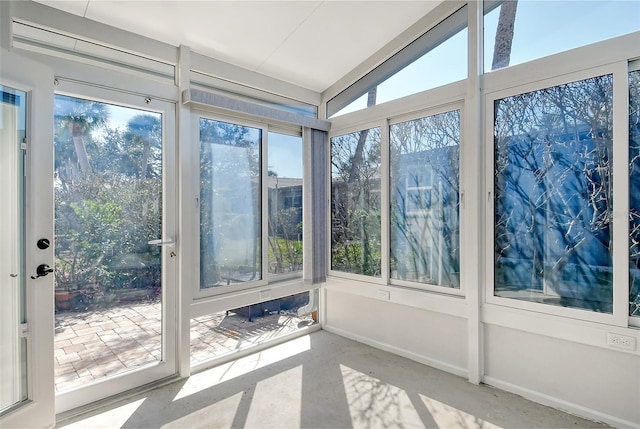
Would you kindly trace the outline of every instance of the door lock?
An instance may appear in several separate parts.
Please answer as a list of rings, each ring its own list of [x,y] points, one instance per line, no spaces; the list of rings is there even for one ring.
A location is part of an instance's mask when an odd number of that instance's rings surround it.
[[[51,268],[46,264],[40,264],[36,269],[36,276],[31,276],[32,279],[38,279],[36,278],[47,276],[48,274],[53,272],[54,270]]]
[[[44,250],[50,247],[50,240],[45,238],[42,238],[37,241],[37,247],[42,250]]]

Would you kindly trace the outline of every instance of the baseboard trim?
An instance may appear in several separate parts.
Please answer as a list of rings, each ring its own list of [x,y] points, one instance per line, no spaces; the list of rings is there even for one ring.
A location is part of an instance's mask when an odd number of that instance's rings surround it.
[[[484,376],[482,382],[486,384],[518,395],[535,402],[584,418],[598,422],[602,422],[618,428],[633,428],[640,429],[640,422],[632,422],[604,413],[569,402],[561,399],[514,384],[489,376]]]
[[[322,329],[334,334],[383,350],[406,358],[431,367],[468,379],[468,370],[464,368],[453,365],[412,352],[366,337],[362,336],[325,324]]]

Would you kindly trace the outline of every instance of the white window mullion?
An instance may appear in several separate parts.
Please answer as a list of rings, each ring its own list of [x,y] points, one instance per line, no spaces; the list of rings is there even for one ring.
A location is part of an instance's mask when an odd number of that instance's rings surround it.
[[[482,119],[484,126],[484,187],[480,186],[481,191],[476,203],[479,205],[478,212],[484,207],[485,218],[484,219],[484,229],[485,233],[483,246],[484,248],[484,298],[485,302],[489,302],[493,299],[495,291],[494,270],[494,246],[495,234],[494,221],[495,217],[494,210],[494,174],[495,162],[494,153],[495,149],[494,134],[494,97],[490,95],[484,95],[484,106]],[[472,203],[467,196],[467,204]]]
[[[630,72],[640,73],[640,60],[629,61],[629,66],[628,73],[626,79],[627,85],[629,85]],[[640,327],[640,317],[629,317],[629,326]],[[628,231],[629,235],[627,237],[627,253],[630,259],[630,237],[631,231]],[[629,185],[627,196],[629,199],[629,205],[628,210],[631,211],[630,202],[630,193],[632,190],[630,184]],[[628,280],[628,290],[630,294],[631,282],[630,277]],[[628,130],[627,139],[629,138],[630,130]],[[626,98],[627,102],[630,103],[630,99]],[[628,140],[628,146],[632,142]],[[626,295],[629,296],[629,300],[632,300],[629,294]],[[629,223],[627,223],[627,227],[630,227]],[[631,87],[627,87],[628,91]],[[629,109],[629,105],[627,105],[627,109]],[[629,269],[630,267],[630,261],[629,259]],[[630,159],[627,160],[629,164]],[[627,167],[630,168],[630,165]],[[623,153],[627,153],[626,151]],[[629,310],[630,313],[630,307]]]
[[[269,215],[268,200],[268,131],[267,127],[262,127],[261,130],[261,184],[261,232],[260,236],[261,240],[261,278],[263,282],[266,282],[268,274],[268,220]]]
[[[613,161],[613,223],[612,230],[613,238],[612,242],[613,276],[613,312],[615,324],[621,326],[628,326],[629,310],[629,161],[629,99],[628,76],[628,62],[624,61],[616,64],[613,73]]]
[[[381,277],[384,284],[389,284],[390,268],[390,195],[389,196],[390,188],[389,184],[390,180],[390,140],[389,121],[385,120],[380,124],[381,130],[381,197],[380,203],[381,207]]]
[[[191,148],[188,155],[191,161],[190,165],[194,167],[197,177],[197,186],[193,186],[193,200],[188,202],[194,209],[194,214],[195,226],[192,230],[193,238],[197,239],[196,243],[193,247],[193,260],[191,266],[196,274],[193,278],[193,283],[189,286],[191,289],[191,298],[190,302],[200,297],[201,293],[200,287],[201,283],[201,274],[200,265],[201,261],[200,242],[201,238],[200,234],[201,216],[201,190],[200,171],[201,167],[200,162],[200,136],[198,132],[191,133]],[[199,130],[200,117],[199,113],[191,112],[190,126],[192,130]],[[182,174],[180,179],[184,182],[189,176]],[[183,284],[181,287],[188,287]],[[185,218],[181,219],[184,223]]]

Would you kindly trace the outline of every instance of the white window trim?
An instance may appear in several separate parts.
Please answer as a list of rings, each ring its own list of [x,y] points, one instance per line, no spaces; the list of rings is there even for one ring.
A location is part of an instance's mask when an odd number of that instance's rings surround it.
[[[384,274],[388,271],[384,265],[388,266],[388,255],[385,263],[385,252],[381,252],[381,276],[377,277],[339,271],[333,270],[331,260],[332,242],[331,238],[332,234],[331,224],[332,178],[331,149],[331,139],[337,137],[348,134],[379,128],[381,135],[380,147],[381,149],[381,164],[380,168],[381,179],[380,183],[381,209],[381,246],[383,251],[385,245],[388,241],[388,228],[383,227],[388,224],[388,218],[385,218],[385,212],[382,208],[388,206],[388,194],[384,190],[385,177],[388,175],[388,159],[388,144],[384,145],[386,140],[388,143],[388,126],[386,120],[378,120],[362,124],[352,125],[350,127],[337,130],[332,129],[328,136],[327,145],[328,155],[327,159],[329,163],[329,174],[327,174],[327,194],[328,202],[327,207],[326,244],[326,257],[327,277],[331,276],[368,283],[379,285],[384,285],[388,284],[388,274]]]
[[[97,380],[91,389],[73,389],[56,394],[56,413],[64,412],[144,384],[175,374],[178,369],[178,317],[179,271],[177,259],[170,257],[168,251],[162,251],[163,271],[162,341],[163,347],[162,361],[155,365],[137,370],[123,377],[118,376],[103,380]],[[63,95],[115,105],[134,108],[162,114],[163,156],[162,164],[163,174],[162,204],[163,208],[162,239],[173,238],[176,242],[176,252],[180,253],[181,241],[177,234],[178,229],[177,188],[177,157],[175,103],[151,97],[148,103],[141,95],[58,79],[58,84],[55,88],[55,95]]]
[[[628,93],[627,87],[619,81],[628,81],[626,60],[615,64],[606,65],[580,70],[570,74],[552,75],[547,78],[491,92],[485,93],[485,140],[486,144],[485,177],[486,186],[485,190],[486,206],[485,231],[487,239],[485,245],[485,304],[507,307],[623,327],[628,326],[628,179],[623,179],[628,173],[628,104],[621,102],[629,97],[624,92]],[[614,130],[614,191],[614,218],[612,230],[614,244],[611,253],[613,264],[613,313],[598,313],[583,309],[550,305],[495,296],[494,269],[494,147],[494,102],[500,99],[608,74],[612,74],[614,82],[614,112],[613,116]],[[627,165],[619,168],[621,161]],[[626,204],[627,211],[623,211]]]
[[[257,129],[261,131],[260,151],[261,161],[261,170],[260,174],[261,184],[260,198],[261,204],[260,218],[261,230],[260,234],[261,246],[261,257],[260,270],[261,276],[260,280],[217,286],[206,289],[200,289],[200,251],[196,252],[194,263],[197,272],[196,276],[197,280],[193,286],[193,294],[194,300],[209,297],[233,293],[266,286],[268,282],[266,278],[265,255],[266,251],[264,246],[265,234],[266,218],[268,211],[266,207],[266,197],[267,193],[265,189],[266,167],[266,160],[267,136],[268,130],[266,124],[235,118],[194,110],[192,113],[192,121],[191,126],[193,130],[199,130],[199,124],[201,119],[228,123]],[[195,214],[198,243],[200,235],[200,206],[201,202],[199,199]],[[195,132],[192,137],[194,141],[193,146],[200,148],[200,137],[199,132]],[[197,152],[197,157],[192,165],[197,169],[197,173],[199,178],[200,170],[199,156],[200,152],[198,148]],[[198,186],[198,199],[200,195],[200,186]]]
[[[261,280],[218,286],[206,289],[200,289],[200,251],[195,252],[192,265],[195,272],[195,281],[192,287],[192,305],[199,305],[220,297],[230,297],[235,295],[267,288],[269,290],[276,289],[281,286],[288,287],[292,282],[303,288],[303,271],[281,274],[268,274],[268,188],[266,184],[268,177],[268,132],[275,132],[281,134],[299,135],[297,133],[284,131],[282,127],[275,126],[271,127],[266,122],[254,121],[204,110],[193,109],[191,116],[191,129],[198,130],[200,119],[204,119],[229,123],[261,130],[261,220]],[[199,178],[199,132],[194,132],[192,136],[193,141],[192,165],[198,165],[197,172]],[[195,224],[195,238],[199,243],[200,214],[199,202],[194,214]],[[254,302],[278,298],[269,296],[264,299],[259,299]],[[303,231],[312,226],[303,224]],[[308,256],[303,254],[303,260]],[[304,288],[298,291],[310,290]],[[197,198],[199,198],[199,185]],[[307,184],[303,183],[303,187]]]
[[[332,138],[347,134],[377,127],[381,128],[381,277],[376,277],[338,271],[331,269],[331,204],[327,208],[328,213],[327,226],[327,258],[328,276],[337,279],[346,279],[362,282],[369,285],[399,287],[424,292],[429,292],[460,297],[464,297],[466,293],[464,284],[461,280],[459,288],[454,288],[405,280],[390,278],[390,160],[389,156],[390,144],[390,126],[397,124],[457,110],[460,112],[460,154],[459,158],[460,204],[459,214],[460,236],[460,247],[462,251],[462,239],[465,230],[462,199],[464,186],[465,117],[464,111],[465,103],[463,95],[449,96],[445,98],[441,87],[406,97],[414,102],[420,100],[423,107],[406,114],[402,110],[407,108],[402,99],[396,100],[371,108],[388,115],[390,119],[380,119],[368,122],[360,122],[356,120],[363,115],[360,111],[340,117],[347,122],[351,118],[357,118],[350,125],[332,129],[329,135],[329,147]],[[402,109],[395,116],[390,114],[394,107]],[[458,83],[446,85],[446,88],[458,89]],[[329,174],[327,187],[331,190],[331,174]],[[427,101],[432,103],[431,107],[424,107]]]
[[[464,166],[465,128],[464,97],[458,100],[407,114],[395,117],[389,121],[389,126],[394,125],[427,117],[454,111],[459,111],[460,117],[460,140],[459,163],[459,195],[460,203],[458,219],[460,231],[459,240],[460,257],[462,261],[462,239],[465,229],[462,199],[464,182]],[[459,287],[455,288],[411,281],[396,279],[389,279],[389,284],[410,288],[422,291],[433,292],[441,294],[464,297],[466,293],[464,284],[461,280]],[[390,197],[390,178],[387,173],[385,190]],[[387,250],[386,254],[390,255],[390,241],[387,245]],[[388,139],[386,147],[390,148],[390,142]],[[461,262],[460,269],[462,273],[463,267]],[[386,207],[391,207],[388,203]]]

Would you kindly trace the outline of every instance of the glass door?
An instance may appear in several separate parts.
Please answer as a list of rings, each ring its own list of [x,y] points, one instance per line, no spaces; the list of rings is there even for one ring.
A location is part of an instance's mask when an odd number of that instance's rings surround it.
[[[2,97],[0,105],[0,185],[2,190],[4,209],[0,211],[0,269],[1,276],[0,289],[0,341],[2,345],[0,353],[0,411],[8,410],[27,399],[26,346],[26,339],[22,332],[22,327],[26,322],[26,285],[24,263],[24,192],[25,188],[24,171],[24,154],[23,143],[26,139],[26,108],[27,96],[26,92],[0,85]]]
[[[83,96],[56,94],[54,103],[55,282],[55,326],[54,349],[55,389],[58,396],[57,411],[63,411],[175,373],[175,255],[173,200],[173,168],[167,168],[173,159],[172,105],[132,95],[121,102],[104,102],[104,94],[69,83],[62,83],[63,88],[82,92]]]
[[[0,215],[0,427],[53,427],[55,419],[53,385],[53,366],[50,359],[53,343],[53,283],[50,268],[53,264],[53,253],[50,247],[53,225],[51,185],[51,151],[47,151],[52,138],[51,121],[53,86],[53,75],[50,69],[12,52],[1,51],[3,62],[0,71],[0,193],[2,200]]]

